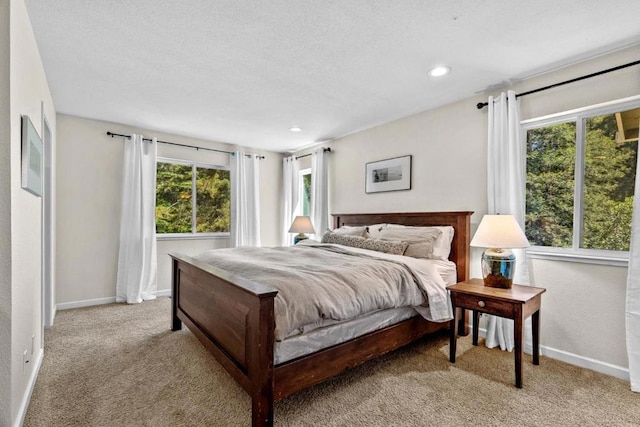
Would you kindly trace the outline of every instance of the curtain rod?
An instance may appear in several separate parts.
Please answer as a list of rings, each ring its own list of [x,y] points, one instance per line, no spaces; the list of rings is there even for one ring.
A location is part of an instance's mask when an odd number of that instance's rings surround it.
[[[640,60],[632,62],[618,66],[607,69],[597,72],[572,79],[547,86],[528,91],[520,94],[516,94],[516,98],[543,91],[556,87],[575,82],[604,74],[615,71],[632,66],[640,64]],[[476,104],[477,109],[481,109],[489,104],[486,102],[481,102]]]
[[[215,149],[211,148],[201,147],[184,144],[177,143],[159,140],[156,141],[159,143],[183,147],[196,149],[197,150],[203,150],[224,153],[231,155],[235,155],[235,153],[230,151]],[[120,134],[107,131],[107,135],[112,137],[119,136],[129,139],[131,138],[131,135]],[[255,154],[256,158],[263,159],[266,157],[264,156],[256,155]],[[143,140],[151,142],[153,140],[149,138],[143,138]],[[246,154],[246,156],[250,157],[250,154]]]
[[[296,160],[302,158],[307,157],[312,155],[312,153],[310,153],[300,156],[295,156],[295,158]],[[331,152],[331,148],[329,147],[325,147],[324,150],[324,152]]]

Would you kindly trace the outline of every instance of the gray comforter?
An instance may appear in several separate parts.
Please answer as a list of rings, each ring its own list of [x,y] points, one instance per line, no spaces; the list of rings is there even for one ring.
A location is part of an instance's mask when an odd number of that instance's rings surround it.
[[[319,325],[323,322],[345,321],[373,311],[406,306],[419,307],[418,311],[430,320],[443,321],[451,319],[451,311],[444,282],[434,268],[430,268],[428,261],[336,245],[322,244],[308,244],[289,247],[258,248],[246,247],[210,250],[199,255],[194,258],[279,290],[275,300],[275,339],[281,340],[308,325]]]

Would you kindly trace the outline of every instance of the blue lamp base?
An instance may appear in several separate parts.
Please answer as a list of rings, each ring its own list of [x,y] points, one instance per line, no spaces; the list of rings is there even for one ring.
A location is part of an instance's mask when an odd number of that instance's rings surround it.
[[[294,237],[294,245],[298,244],[300,241],[305,240],[309,238],[306,234],[302,233],[300,233],[295,236]]]
[[[489,287],[502,288],[512,288],[515,271],[515,256],[511,250],[507,249],[488,249],[483,252],[482,259],[482,269],[484,285]]]

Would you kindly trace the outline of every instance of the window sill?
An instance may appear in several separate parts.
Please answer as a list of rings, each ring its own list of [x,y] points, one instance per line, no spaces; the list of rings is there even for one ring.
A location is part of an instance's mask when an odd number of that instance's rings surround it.
[[[184,240],[197,240],[220,239],[230,239],[230,233],[199,233],[195,234],[156,234],[156,241]]]
[[[531,248],[527,250],[527,258],[557,261],[580,263],[624,267],[628,267],[629,257],[629,252],[590,251],[586,252],[571,250],[563,250],[555,248],[553,249]]]

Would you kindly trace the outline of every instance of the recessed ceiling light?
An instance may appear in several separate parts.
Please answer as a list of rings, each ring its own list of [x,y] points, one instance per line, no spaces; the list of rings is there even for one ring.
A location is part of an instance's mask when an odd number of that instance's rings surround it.
[[[298,132],[302,131],[302,128],[297,126],[295,126],[288,129],[292,132]]]
[[[447,66],[437,66],[432,68],[428,71],[428,75],[432,77],[440,77],[445,75],[451,72],[451,68]]]

